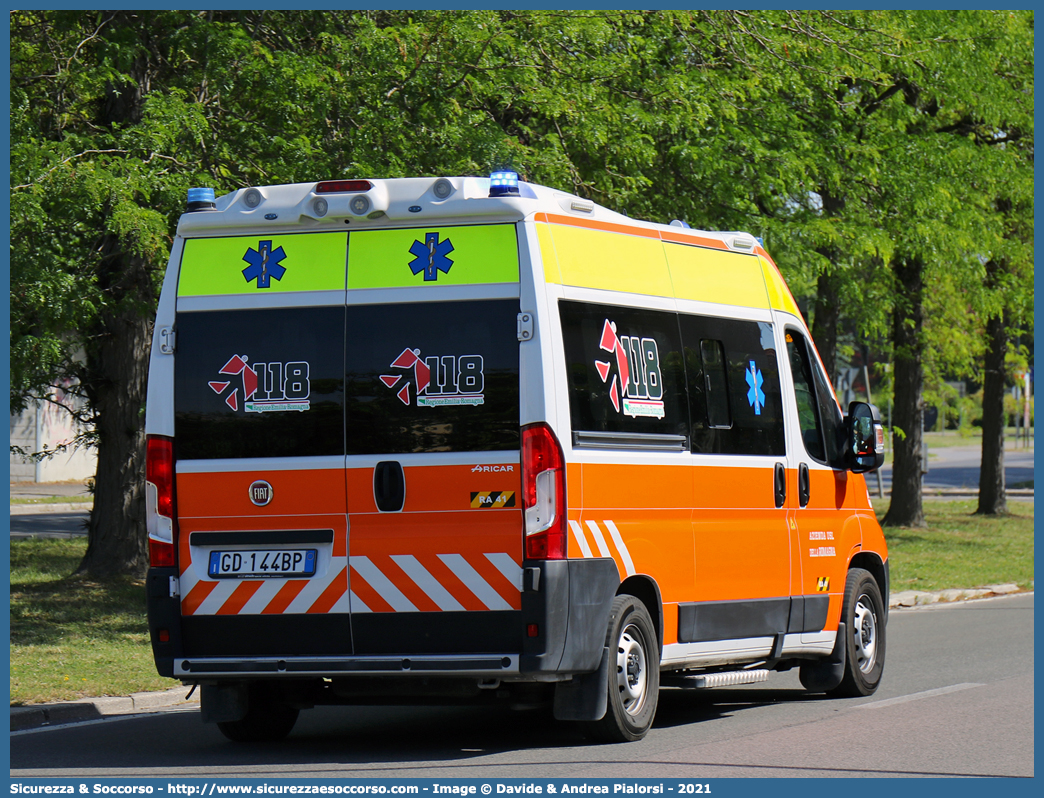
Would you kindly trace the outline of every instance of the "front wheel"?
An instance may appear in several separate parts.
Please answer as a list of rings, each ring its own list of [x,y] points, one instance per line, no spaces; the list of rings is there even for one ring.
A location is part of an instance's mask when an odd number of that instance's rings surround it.
[[[852,567],[847,576],[841,619],[846,625],[845,655],[846,659],[842,681],[836,688],[828,691],[829,695],[837,697],[857,697],[872,695],[879,686],[885,662],[885,610],[880,590],[875,579],[868,571]]]
[[[623,595],[615,597],[611,609],[606,639],[610,660],[607,708],[603,719],[588,724],[588,732],[595,739],[606,742],[624,742],[640,740],[647,734],[654,720],[658,700],[659,678],[659,648],[653,624],[644,603],[632,596]]]

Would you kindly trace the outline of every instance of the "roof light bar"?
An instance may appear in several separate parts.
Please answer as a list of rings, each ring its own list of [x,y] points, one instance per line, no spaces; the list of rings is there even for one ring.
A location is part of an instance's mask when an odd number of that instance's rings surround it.
[[[495,171],[490,176],[490,184],[489,197],[519,196],[518,182],[519,182],[518,174],[513,171]]]
[[[330,193],[353,192],[368,191],[374,186],[369,180],[337,180],[335,181],[323,181],[318,183],[315,189],[315,193]]]

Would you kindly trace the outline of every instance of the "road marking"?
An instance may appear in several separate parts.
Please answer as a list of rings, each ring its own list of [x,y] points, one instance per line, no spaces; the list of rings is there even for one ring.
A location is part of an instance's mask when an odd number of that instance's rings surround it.
[[[196,705],[162,707],[109,715],[80,721],[72,720],[53,724],[9,731],[10,737],[29,735],[78,727],[85,727],[117,721],[136,719],[143,719],[160,714],[174,714],[200,711],[197,703]]]
[[[858,708],[865,709],[876,709],[926,698],[960,691],[986,685],[979,683],[963,683],[929,690],[907,695],[875,702],[859,705]]]

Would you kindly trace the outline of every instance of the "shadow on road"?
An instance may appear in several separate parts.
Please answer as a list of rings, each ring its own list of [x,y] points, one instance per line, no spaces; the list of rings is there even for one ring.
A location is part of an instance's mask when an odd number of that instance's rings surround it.
[[[214,726],[201,724],[198,712],[159,713],[101,725],[73,726],[40,735],[14,736],[11,740],[11,772],[37,769],[127,771],[116,775],[135,775],[135,771],[146,771],[151,775],[187,775],[193,771],[228,777],[305,773],[311,776],[342,775],[344,766],[364,766],[367,776],[394,776],[421,766],[435,778],[441,768],[453,769],[457,776],[470,760],[501,753],[585,747],[599,760],[601,745],[589,741],[578,724],[553,721],[549,706],[520,712],[497,707],[324,707],[303,712],[292,735],[279,743],[239,744],[227,741]],[[733,715],[744,710],[782,702],[824,700],[822,696],[811,696],[801,690],[732,690],[692,691],[666,688],[662,690],[655,728],[677,727]],[[481,767],[490,767],[486,758]]]

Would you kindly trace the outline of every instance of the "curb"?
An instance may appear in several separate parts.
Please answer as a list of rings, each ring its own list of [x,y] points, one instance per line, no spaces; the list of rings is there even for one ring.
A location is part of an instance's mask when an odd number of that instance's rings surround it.
[[[90,513],[94,502],[64,503],[17,504],[10,504],[10,515],[52,514],[71,513]]]
[[[11,732],[28,729],[94,720],[113,715],[130,715],[176,707],[190,709],[199,708],[199,695],[198,690],[191,699],[185,700],[190,688],[182,686],[165,691],[137,693],[121,697],[102,697],[83,699],[76,701],[11,707]]]
[[[950,589],[936,592],[918,591],[904,591],[890,595],[889,600],[889,608],[906,608],[941,603],[996,597],[1022,592],[1018,585],[1013,583],[1008,583],[969,589]]]

